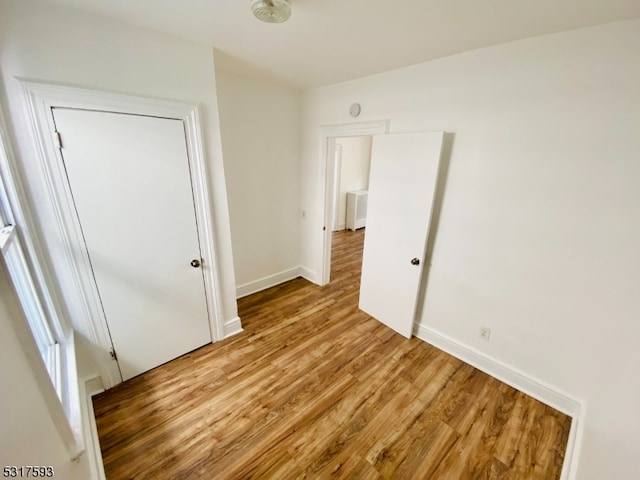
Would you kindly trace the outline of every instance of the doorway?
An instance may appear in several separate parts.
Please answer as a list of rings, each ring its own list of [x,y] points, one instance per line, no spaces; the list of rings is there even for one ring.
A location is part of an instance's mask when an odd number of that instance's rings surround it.
[[[329,148],[334,150],[334,178],[332,202],[333,217],[332,228],[334,232],[348,229],[355,230],[364,226],[366,218],[366,208],[357,212],[353,209],[361,203],[366,206],[365,192],[368,191],[372,136],[354,136],[352,137],[336,137],[330,139]],[[358,203],[355,198],[356,194],[362,197]],[[356,218],[359,220],[356,225],[354,221]]]
[[[179,132],[182,147],[186,154],[184,171],[192,193],[189,216],[192,223],[197,224],[196,249],[191,248],[180,266],[199,276],[203,285],[207,316],[204,331],[208,331],[206,343],[224,338],[224,325],[220,304],[220,282],[216,260],[216,243],[214,235],[212,205],[209,194],[208,181],[198,107],[194,105],[30,81],[21,81],[24,90],[36,140],[39,146],[39,167],[45,193],[54,212],[57,230],[61,241],[52,266],[67,280],[62,284],[61,293],[68,304],[69,314],[88,343],[106,388],[110,388],[122,381],[110,336],[109,327],[92,267],[92,259],[86,247],[82,223],[74,202],[74,193],[69,185],[65,163],[61,148],[65,146],[64,131],[60,136],[56,130],[55,109],[83,110],[89,112],[101,112],[105,115],[120,115],[133,118],[154,118],[176,123],[175,132]],[[165,229],[160,235],[177,235],[181,228],[171,229],[175,222],[172,212],[167,210],[165,217]],[[129,180],[144,185],[153,176],[153,166]],[[145,348],[152,349],[157,345],[152,330],[137,340],[146,344]],[[191,260],[198,260],[199,254],[200,267],[190,265]],[[139,252],[141,256],[147,255],[146,246]],[[116,264],[106,261],[107,268]],[[126,233],[120,241],[127,241]],[[119,188],[113,187],[116,195]]]
[[[386,133],[381,135],[374,135],[371,152],[369,207],[366,223],[368,228],[364,241],[360,287],[359,308],[406,337],[411,338],[418,301],[418,296],[425,264],[427,246],[438,180],[444,133],[436,132],[390,134]],[[338,197],[336,176],[339,170],[331,162],[339,156],[331,154],[332,136],[327,136],[326,163],[327,187],[325,197],[325,255],[331,251],[332,232],[326,232],[326,225],[335,225],[333,217],[338,210],[332,202]],[[328,282],[330,278],[325,256],[324,280]]]
[[[333,215],[332,224],[332,237],[331,248],[332,264],[335,264],[336,247],[338,247],[340,257],[355,255],[359,258],[351,258],[349,262],[356,262],[360,264],[362,260],[362,244],[364,240],[364,231],[366,224],[366,206],[371,156],[372,136],[353,136],[351,137],[334,137],[329,140],[329,151],[333,151],[333,163],[334,177],[331,208]]]
[[[335,140],[339,138],[364,137],[389,133],[389,120],[381,121],[361,122],[349,124],[321,127],[320,134],[321,154],[320,159],[322,163],[321,171],[325,172],[322,191],[324,196],[322,200],[324,225],[322,232],[322,273],[320,277],[320,285],[327,285],[330,281],[333,226],[336,213],[336,196],[337,183],[335,178],[336,172],[336,163]]]

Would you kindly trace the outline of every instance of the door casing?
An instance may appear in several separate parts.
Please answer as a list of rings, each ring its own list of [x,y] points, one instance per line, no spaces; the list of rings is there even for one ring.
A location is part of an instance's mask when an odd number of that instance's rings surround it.
[[[100,351],[94,352],[106,389],[121,382],[119,371],[110,354],[112,347],[106,319],[103,312],[86,250],[73,247],[82,244],[82,235],[57,142],[51,108],[60,107],[169,118],[182,121],[185,127],[185,135],[203,265],[208,266],[203,270],[212,343],[224,338],[223,321],[220,303],[220,281],[216,260],[216,246],[202,135],[199,109],[197,105],[100,91],[23,79],[19,79],[25,96],[41,177],[45,180],[47,194],[56,215],[58,232],[64,243],[64,259],[74,278],[74,285],[66,286],[75,290],[78,304],[70,306],[70,315],[78,321],[85,319],[89,340]]]
[[[342,145],[335,145],[334,152],[333,168],[334,174],[333,180],[332,205],[333,216],[331,225],[332,231],[337,231],[339,226],[338,221],[339,204],[342,163]]]

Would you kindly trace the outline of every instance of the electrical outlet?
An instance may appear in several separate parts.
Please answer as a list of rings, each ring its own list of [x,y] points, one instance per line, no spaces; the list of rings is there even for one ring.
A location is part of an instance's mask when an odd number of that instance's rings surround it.
[[[483,340],[488,341],[490,340],[491,333],[491,329],[486,327],[481,327],[479,333],[479,335]]]

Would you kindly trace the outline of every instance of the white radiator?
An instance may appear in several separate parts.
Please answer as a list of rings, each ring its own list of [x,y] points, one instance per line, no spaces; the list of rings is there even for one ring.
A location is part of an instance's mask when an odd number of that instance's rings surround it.
[[[347,192],[346,219],[346,229],[354,230],[365,227],[366,223],[367,206],[368,190],[360,190],[358,191]]]

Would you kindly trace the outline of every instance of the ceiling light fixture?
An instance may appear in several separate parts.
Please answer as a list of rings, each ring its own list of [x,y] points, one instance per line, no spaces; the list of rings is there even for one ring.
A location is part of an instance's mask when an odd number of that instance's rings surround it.
[[[251,0],[251,9],[257,19],[269,23],[282,23],[289,19],[291,12],[291,0]]]

